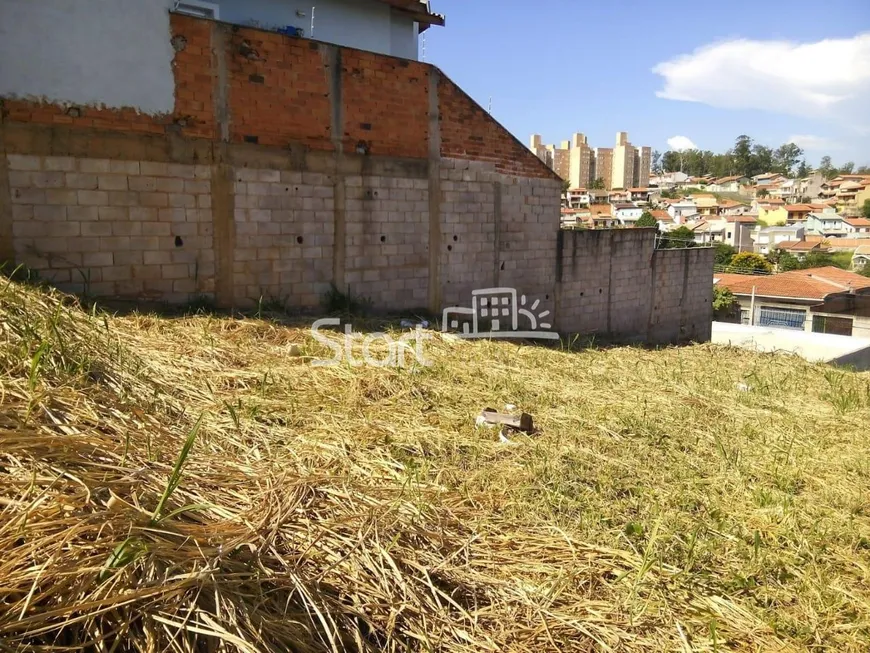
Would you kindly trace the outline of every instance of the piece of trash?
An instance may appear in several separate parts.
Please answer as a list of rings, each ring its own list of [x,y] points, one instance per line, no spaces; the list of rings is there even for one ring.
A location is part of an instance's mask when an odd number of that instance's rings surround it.
[[[743,392],[747,392],[752,390],[752,387],[744,383],[737,383],[736,386],[738,390]]]
[[[497,424],[487,422],[483,415],[478,415],[475,420],[475,427],[479,427],[483,426],[489,428],[494,428]]]
[[[490,408],[485,408],[480,414],[476,420],[482,420],[482,423],[502,425],[511,430],[521,431],[531,435],[534,431],[534,428],[532,416],[527,413],[523,413],[518,417],[507,414],[499,413]]]
[[[502,444],[515,445],[519,443],[517,443],[512,441],[505,436],[503,431],[502,430],[499,434],[499,442]]]
[[[512,411],[516,410],[516,405],[512,404],[506,404],[504,408],[507,411]]]
[[[414,327],[429,328],[429,323],[426,319],[419,322],[413,322],[415,321],[404,319],[406,320],[401,320],[400,324],[401,328],[416,328]]]

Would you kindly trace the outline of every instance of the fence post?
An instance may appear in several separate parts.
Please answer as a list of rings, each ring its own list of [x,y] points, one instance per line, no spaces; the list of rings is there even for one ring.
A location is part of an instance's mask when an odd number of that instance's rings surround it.
[[[754,326],[755,316],[754,310],[755,308],[755,299],[756,287],[757,286],[753,285],[752,290],[750,308],[750,326]]]

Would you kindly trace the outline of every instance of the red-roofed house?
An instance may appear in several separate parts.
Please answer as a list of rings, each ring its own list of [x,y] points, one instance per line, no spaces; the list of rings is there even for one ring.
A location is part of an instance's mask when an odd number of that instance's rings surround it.
[[[727,288],[734,294],[740,306],[742,323],[770,327],[865,337],[870,337],[870,278],[830,266],[821,268],[798,270],[771,275],[749,275],[714,273],[714,285]]]

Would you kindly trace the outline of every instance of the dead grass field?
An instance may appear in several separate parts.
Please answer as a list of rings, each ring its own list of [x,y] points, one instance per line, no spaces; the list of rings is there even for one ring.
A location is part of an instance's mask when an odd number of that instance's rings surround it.
[[[870,376],[786,358],[704,345],[655,351],[635,348],[551,348],[443,339],[437,334],[424,346],[431,368],[312,367],[309,360],[325,351],[305,330],[258,319],[90,315],[61,294],[3,281],[0,290],[0,651],[195,651],[867,651],[870,647]],[[473,425],[479,410],[509,404],[532,414],[541,433],[500,442],[497,432]]]

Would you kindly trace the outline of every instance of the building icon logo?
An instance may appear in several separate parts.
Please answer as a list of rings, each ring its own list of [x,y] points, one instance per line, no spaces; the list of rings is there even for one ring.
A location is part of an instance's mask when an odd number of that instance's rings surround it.
[[[525,295],[521,295],[518,302],[517,290],[513,288],[499,287],[472,291],[472,307],[449,307],[444,309],[442,319],[442,331],[461,330],[457,335],[462,338],[509,338],[558,340],[559,334],[550,330],[551,323],[542,321],[550,315],[550,310],[535,314],[541,300],[536,300],[526,309],[527,299]]]

